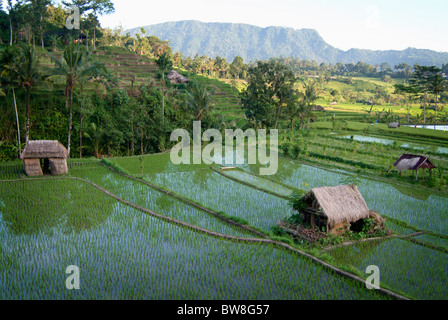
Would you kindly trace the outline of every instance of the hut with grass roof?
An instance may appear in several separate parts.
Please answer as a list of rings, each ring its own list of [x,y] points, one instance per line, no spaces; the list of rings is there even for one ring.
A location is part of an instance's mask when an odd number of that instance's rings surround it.
[[[437,167],[430,161],[428,157],[423,156],[419,155],[408,154],[404,154],[392,165],[400,172],[400,176],[402,171],[414,170],[416,174],[416,180],[418,180],[418,170],[423,168],[423,174],[425,169],[431,170]]]
[[[395,128],[395,129],[400,127],[400,123],[398,122],[391,122],[390,124],[389,122],[388,128]]]
[[[44,174],[59,175],[68,173],[67,161],[68,153],[64,146],[56,140],[29,140],[20,158],[24,161],[25,173],[29,176],[41,176]]]
[[[325,108],[320,105],[316,105],[312,106],[312,111],[325,111]]]
[[[181,74],[174,70],[172,70],[168,73],[167,78],[173,84],[180,84],[184,83],[188,84],[189,83],[189,79],[188,78],[181,75]]]
[[[373,218],[378,219],[379,215],[369,210],[367,205],[361,194],[355,185],[340,185],[333,187],[321,187],[312,189],[302,197],[302,203],[304,208],[300,211],[303,220],[308,223],[313,227],[317,226],[321,230],[325,227],[326,232],[331,234],[338,235],[343,233],[350,228],[362,224],[364,219]]]

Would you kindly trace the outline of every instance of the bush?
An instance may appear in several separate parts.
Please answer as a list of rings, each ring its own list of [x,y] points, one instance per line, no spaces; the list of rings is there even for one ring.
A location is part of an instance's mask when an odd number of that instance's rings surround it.
[[[282,237],[286,235],[286,233],[283,229],[278,226],[273,226],[271,229],[272,234],[275,236]]]
[[[302,210],[306,208],[306,204],[303,200],[303,196],[305,193],[304,191],[300,190],[294,190],[289,197],[289,204],[293,209],[294,210],[298,211]]]
[[[291,150],[292,144],[290,142],[286,142],[284,143],[279,146],[280,150],[285,154],[283,155],[289,155],[289,151]]]
[[[294,146],[293,144],[292,150],[290,152],[290,156],[294,158],[298,158],[298,156],[302,153],[302,149],[300,145],[299,144],[295,144]]]

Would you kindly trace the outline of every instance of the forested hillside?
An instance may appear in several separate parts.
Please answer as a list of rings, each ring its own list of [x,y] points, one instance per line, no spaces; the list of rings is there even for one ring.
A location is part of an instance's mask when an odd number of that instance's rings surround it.
[[[292,57],[307,60],[314,60],[319,63],[356,63],[360,61],[370,64],[388,63],[392,65],[405,62],[412,65],[416,63],[423,65],[441,65],[448,62],[448,53],[441,53],[430,50],[426,50],[411,48],[401,51],[390,50],[386,51],[378,51],[355,49],[344,51],[336,48],[325,42],[318,32],[312,29],[304,29],[296,30],[291,28],[277,27],[271,27],[263,28],[246,24],[224,23],[205,23],[197,21],[177,21],[145,26],[146,33],[157,36],[163,40],[169,41],[173,51],[181,51],[185,56],[206,55],[211,57],[220,56],[232,61],[235,56],[240,56],[246,61],[264,60],[274,57]],[[129,30],[131,36],[141,32],[139,28]]]

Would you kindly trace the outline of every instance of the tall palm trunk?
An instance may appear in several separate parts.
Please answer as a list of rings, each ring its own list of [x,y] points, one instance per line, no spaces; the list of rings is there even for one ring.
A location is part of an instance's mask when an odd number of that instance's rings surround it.
[[[18,114],[16,100],[14,88],[12,85],[13,99],[14,105],[16,118],[17,130],[18,146],[19,156],[20,158],[21,152],[21,145],[20,132],[20,128]]]
[[[72,125],[72,114],[73,96],[73,89],[72,86],[69,90],[69,100],[70,98],[69,105],[69,118],[68,143],[67,145],[68,157],[70,157],[71,137]]]
[[[410,109],[411,105],[410,104],[407,110],[407,120],[409,126],[410,123]]]
[[[423,118],[424,122],[424,127],[426,124],[426,110],[427,104],[426,106],[427,100],[427,94],[425,90],[424,99],[424,120]]]
[[[165,82],[164,77],[164,72],[162,72],[162,122],[164,122],[164,95],[165,97],[164,86]]]
[[[79,137],[80,141],[79,150],[80,148],[79,153],[79,157],[82,158],[82,137],[83,129],[82,131],[83,120],[83,116],[81,112],[80,119],[80,124]]]
[[[280,103],[277,110],[276,114],[276,118],[275,122],[274,129],[277,129],[278,122],[280,114],[281,108],[281,103]]]
[[[143,155],[143,127],[141,130],[141,153],[139,154]]]
[[[83,127],[83,121],[84,115],[83,110],[84,112],[83,106],[84,108],[83,89],[81,85],[80,96],[80,118],[79,137],[79,157],[82,158],[82,145]]]
[[[29,103],[30,97],[30,89],[27,88],[26,101],[26,132],[25,141],[27,144],[29,140],[30,124],[30,107]]]
[[[43,33],[42,27],[42,23],[43,19],[42,15],[40,15],[40,37],[42,49],[44,49]]]
[[[436,97],[435,101],[436,99],[435,114],[435,120],[434,129],[436,129],[437,119],[437,115],[438,101],[438,97],[436,93]]]
[[[133,156],[135,154],[134,143],[134,133],[133,116],[133,112],[131,115],[131,155]]]
[[[96,24],[94,27],[93,42],[93,49],[96,50]]]

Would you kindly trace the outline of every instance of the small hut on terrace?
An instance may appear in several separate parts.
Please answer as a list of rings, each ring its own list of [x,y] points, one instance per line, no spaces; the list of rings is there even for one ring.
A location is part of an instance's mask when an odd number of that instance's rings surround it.
[[[325,111],[325,108],[320,105],[316,105],[312,106],[312,111]]]
[[[325,225],[327,233],[336,234],[341,234],[352,225],[377,214],[370,211],[365,201],[355,185],[341,185],[334,187],[322,187],[311,189],[302,199],[306,209],[300,210],[302,220],[308,223],[313,227],[316,226],[320,229]]]
[[[398,122],[393,122],[389,123],[388,127],[391,128],[398,128],[400,127],[400,123]]]
[[[415,170],[416,174],[416,180],[418,180],[418,170],[421,169],[425,170],[426,169],[432,170],[433,169],[437,167],[426,157],[418,155],[406,154],[404,154],[393,164],[400,173],[400,176],[402,171],[413,170]]]
[[[172,70],[168,73],[167,78],[173,84],[180,84],[184,83],[188,84],[189,83],[189,79],[188,78],[181,75],[181,74],[174,70]]]
[[[40,176],[46,173],[53,175],[59,175],[68,173],[68,169],[66,160],[68,157],[68,152],[64,146],[56,140],[29,140],[21,155],[21,159],[24,160],[25,173],[29,176]]]

